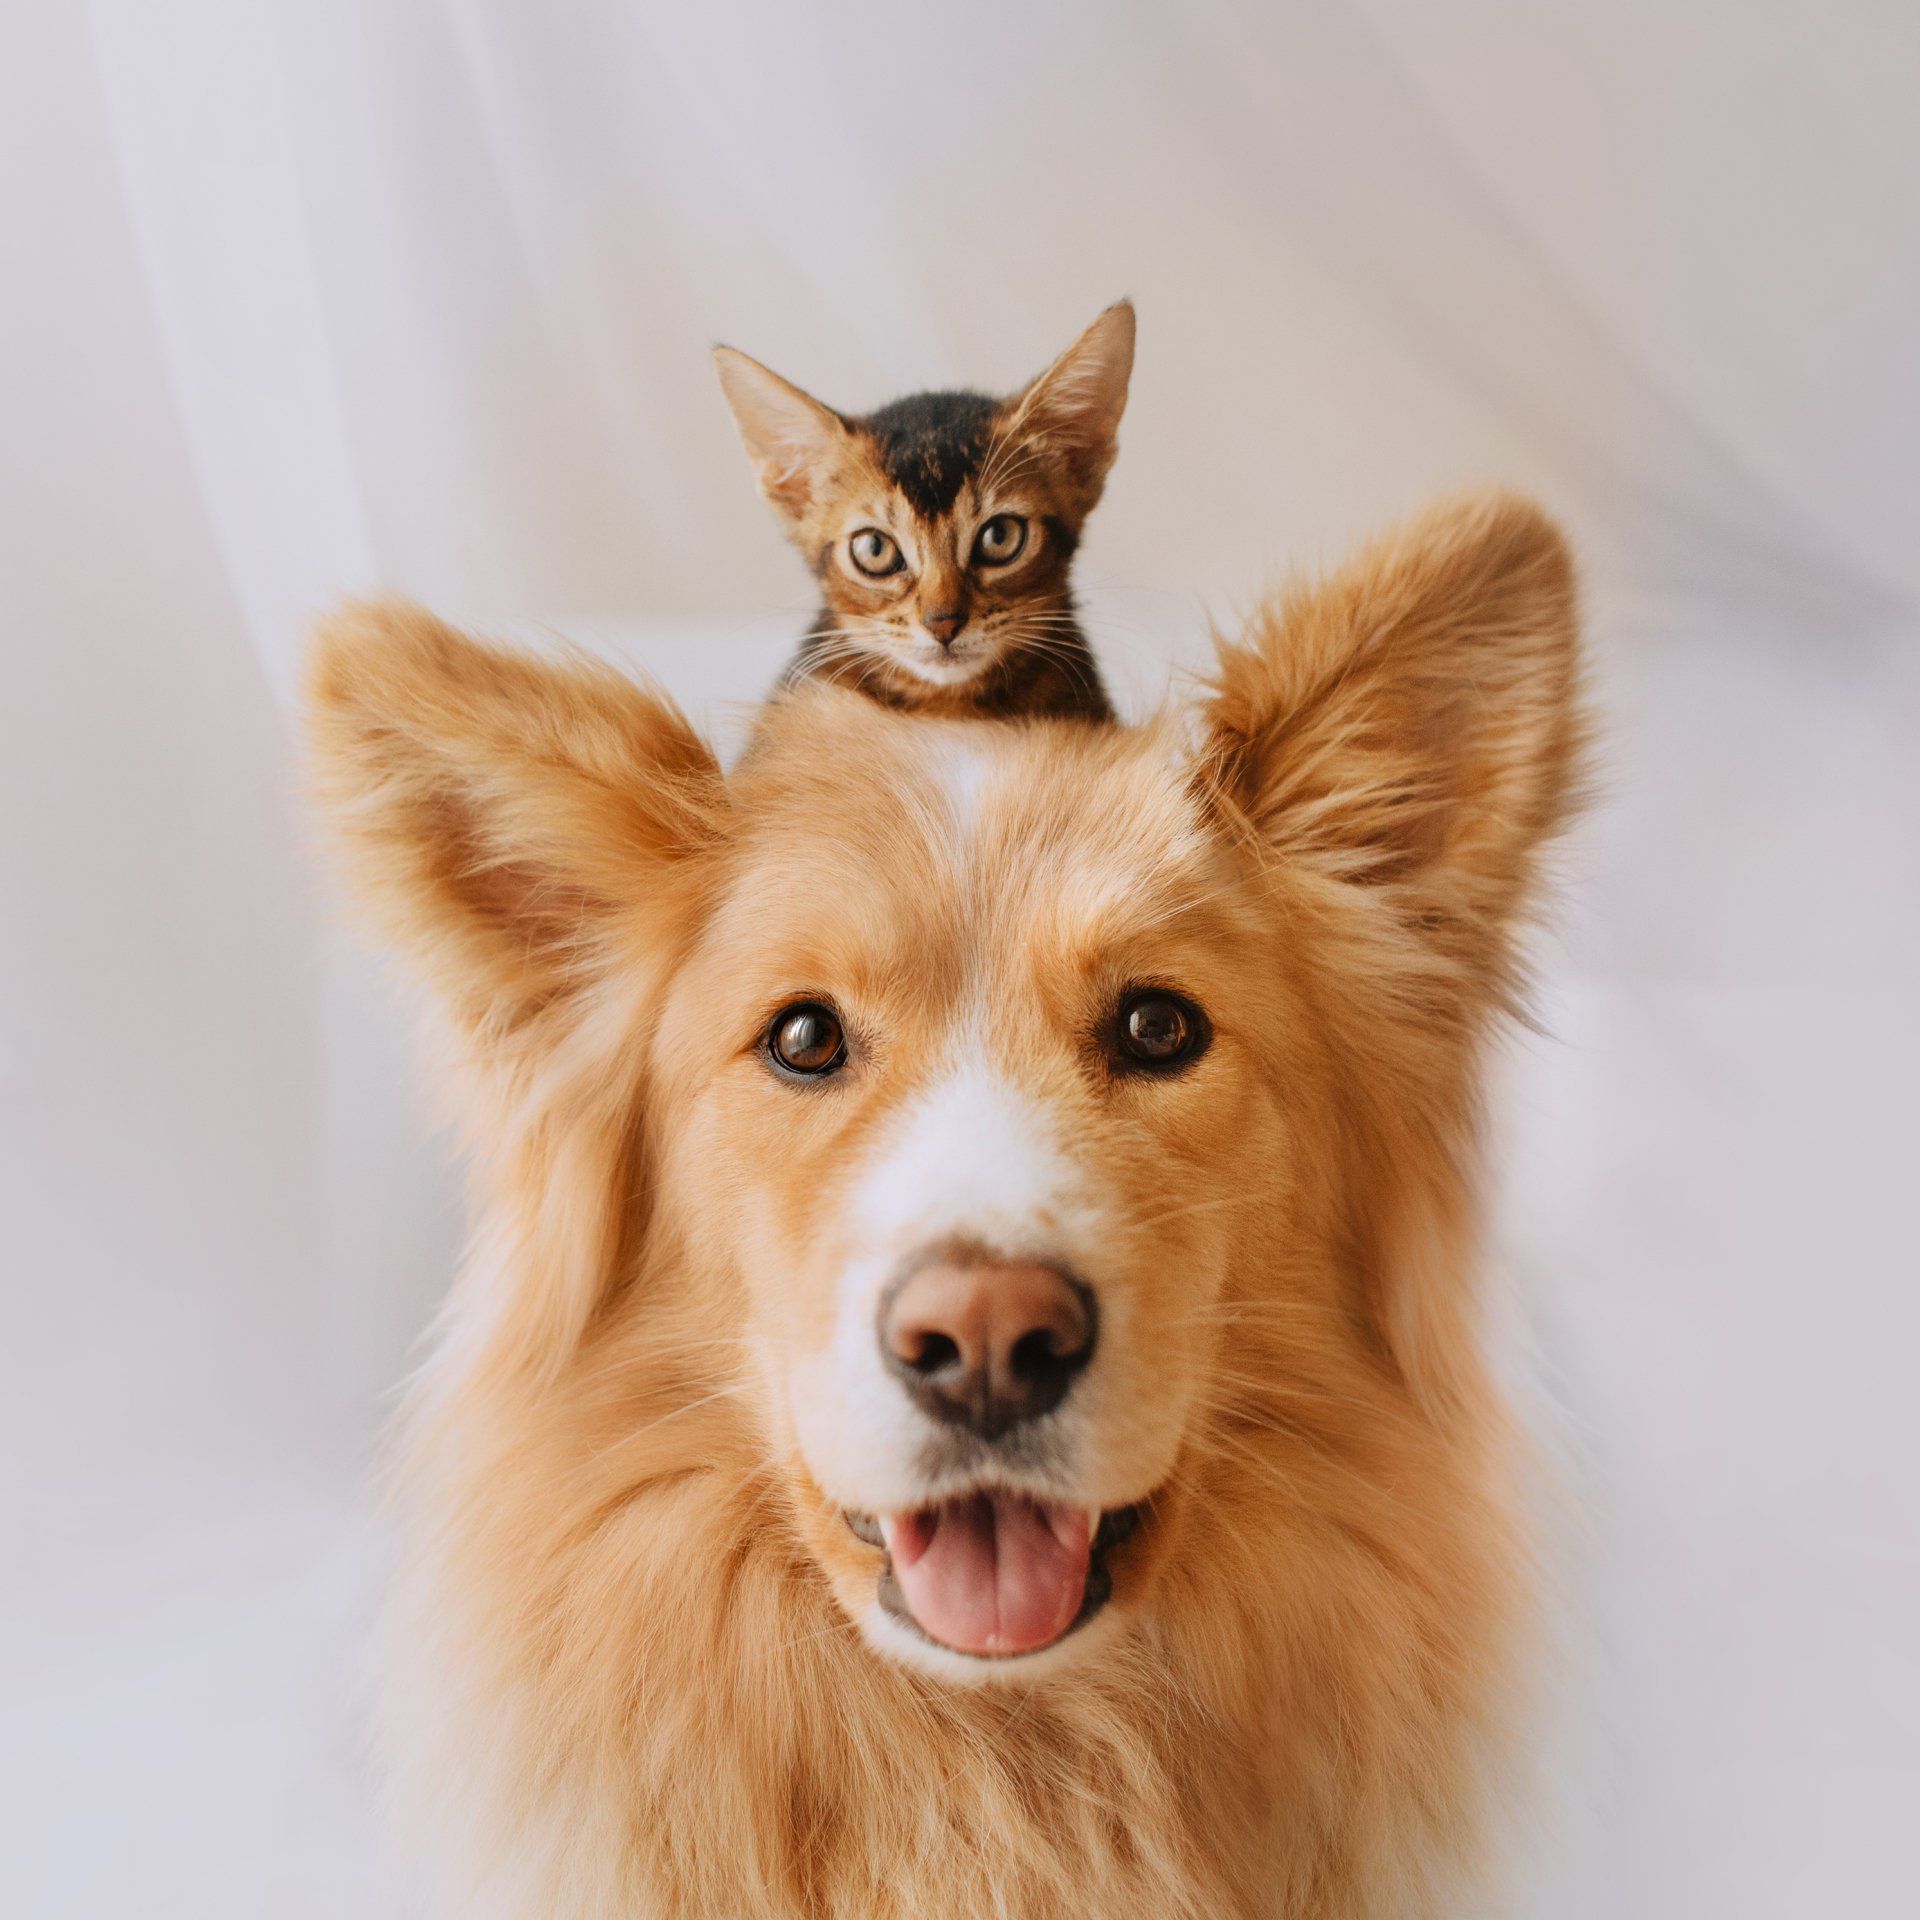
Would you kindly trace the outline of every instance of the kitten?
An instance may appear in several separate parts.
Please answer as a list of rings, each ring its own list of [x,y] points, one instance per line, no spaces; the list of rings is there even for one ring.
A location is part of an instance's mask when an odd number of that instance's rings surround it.
[[[719,379],[764,493],[816,575],[824,602],[782,683],[822,677],[847,683],[894,707],[950,715],[1064,715],[1102,722],[1114,717],[1094,660],[1079,628],[1068,576],[1074,550],[1114,458],[1133,357],[1134,309],[1124,300],[1109,308],[1037,380],[1002,400],[969,391],[922,392],[860,416],[838,414],[742,353],[723,345],[714,351]]]

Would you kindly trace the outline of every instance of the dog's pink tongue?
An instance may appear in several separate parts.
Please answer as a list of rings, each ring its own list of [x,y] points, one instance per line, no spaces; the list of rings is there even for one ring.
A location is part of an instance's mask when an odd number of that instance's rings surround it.
[[[1091,1520],[1086,1510],[1039,1504],[1012,1494],[983,1493],[900,1517],[890,1526],[889,1543],[895,1576],[912,1617],[931,1638],[955,1650],[976,1655],[1021,1653],[1044,1647],[1066,1632],[1083,1605],[1091,1553]]]

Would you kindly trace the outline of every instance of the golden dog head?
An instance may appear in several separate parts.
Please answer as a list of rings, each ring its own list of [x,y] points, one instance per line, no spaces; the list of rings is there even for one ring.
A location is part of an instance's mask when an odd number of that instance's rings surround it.
[[[1512,935],[1543,841],[1562,819],[1577,740],[1572,584],[1559,537],[1526,505],[1498,499],[1447,508],[1272,609],[1222,660],[1205,703],[1134,729],[907,719],[827,687],[783,699],[745,764],[728,776],[669,704],[607,668],[499,651],[401,605],[350,610],[324,632],[309,683],[326,812],[362,898],[446,1006],[467,1068],[488,1248],[455,1312],[455,1370],[485,1388],[556,1509],[602,1515],[724,1461],[770,1491],[759,1512],[879,1655],[954,1681],[1051,1675],[1167,1624],[1199,1582],[1248,1578],[1247,1528],[1311,1530],[1355,1496],[1337,1477],[1444,1475],[1437,1441],[1382,1464],[1383,1435],[1460,1433],[1479,1419],[1466,1272],[1475,1043],[1512,986]]]

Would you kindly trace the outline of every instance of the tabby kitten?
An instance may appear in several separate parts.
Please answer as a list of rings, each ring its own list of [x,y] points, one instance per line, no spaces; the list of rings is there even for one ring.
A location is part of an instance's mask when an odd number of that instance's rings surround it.
[[[732,347],[715,349],[717,374],[764,493],[816,575],[823,604],[782,684],[820,677],[847,683],[894,707],[950,715],[1061,715],[1105,722],[1113,712],[1076,616],[1068,572],[1084,521],[1099,499],[1115,452],[1133,358],[1134,309],[1125,300],[1109,308],[1037,380],[1002,400],[968,391],[921,392],[861,416],[839,414]]]

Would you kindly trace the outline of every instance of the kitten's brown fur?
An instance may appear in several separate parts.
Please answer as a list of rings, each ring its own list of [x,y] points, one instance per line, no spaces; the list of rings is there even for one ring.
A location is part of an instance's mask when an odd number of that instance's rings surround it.
[[[1112,709],[1077,619],[1068,574],[1084,521],[1098,501],[1115,453],[1133,355],[1134,311],[1125,300],[1106,310],[1043,375],[1001,400],[965,391],[919,393],[863,416],[841,415],[731,347],[716,348],[716,370],[764,492],[820,583],[823,604],[783,683],[821,677],[852,685],[888,706],[955,717],[1038,715],[1111,721]],[[1021,544],[1012,558],[996,565],[978,546],[988,524],[1003,525],[1016,518]],[[878,535],[891,571],[876,577],[856,561],[855,540]]]

